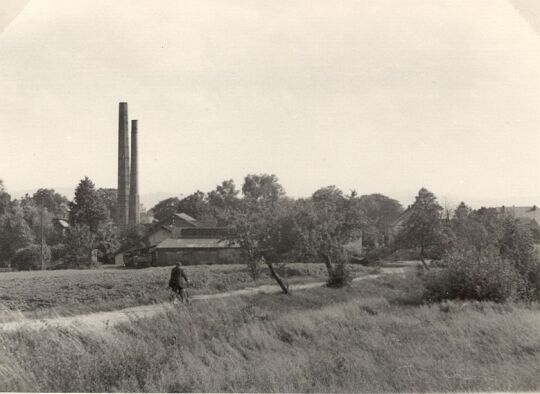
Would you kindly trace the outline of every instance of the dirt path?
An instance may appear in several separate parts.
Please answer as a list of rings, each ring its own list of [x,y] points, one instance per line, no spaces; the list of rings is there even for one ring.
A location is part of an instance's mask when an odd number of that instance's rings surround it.
[[[0,332],[12,332],[21,329],[38,329],[74,327],[86,331],[102,331],[113,325],[123,323],[142,318],[147,318],[166,312],[175,307],[170,303],[145,305],[127,308],[113,311],[92,313],[74,316],[52,318],[35,320],[29,319],[10,322],[0,324]],[[213,294],[195,295],[190,298],[194,301],[211,300],[243,295],[251,295],[259,293],[272,294],[281,292],[279,287],[275,285],[262,285],[262,286]],[[411,268],[409,267],[387,267],[381,269],[381,273],[368,275],[354,278],[354,282],[378,278],[384,275],[393,274],[403,274]],[[326,282],[313,282],[303,284],[291,285],[292,290],[296,291],[324,286]]]

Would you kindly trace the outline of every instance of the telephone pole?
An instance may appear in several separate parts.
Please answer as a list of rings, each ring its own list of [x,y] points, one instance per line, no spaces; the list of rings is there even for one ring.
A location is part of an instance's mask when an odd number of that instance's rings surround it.
[[[41,243],[41,252],[40,257],[41,255],[41,270],[44,270],[44,240],[43,217],[43,201],[41,201],[40,223]]]

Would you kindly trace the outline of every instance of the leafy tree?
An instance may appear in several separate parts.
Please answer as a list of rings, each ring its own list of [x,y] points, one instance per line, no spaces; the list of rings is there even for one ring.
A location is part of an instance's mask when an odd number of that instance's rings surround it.
[[[445,249],[456,248],[462,250],[475,249],[479,251],[486,248],[490,245],[490,241],[489,233],[481,222],[477,221],[472,214],[472,210],[462,201],[459,206],[455,209],[454,214],[450,221],[449,231],[445,232],[448,237],[449,244]]]
[[[65,267],[77,267],[81,265],[85,266],[92,263],[91,259],[93,253],[97,252],[97,261],[100,263],[111,263],[114,258],[114,253],[119,249],[121,238],[118,236],[117,229],[111,221],[100,225],[96,231],[92,231],[89,226],[76,224],[67,230],[61,251]]]
[[[9,209],[11,201],[11,197],[7,192],[2,180],[0,178],[0,215],[3,215]]]
[[[37,203],[34,198],[27,194],[22,198],[20,200],[19,205],[22,210],[24,218],[37,238],[37,242],[41,240],[41,235],[43,230],[43,239],[47,244],[52,245],[61,242],[61,234],[56,231],[53,224],[53,220],[56,215],[48,210],[49,209]]]
[[[284,189],[279,183],[278,179],[274,174],[270,175],[266,174],[260,174],[258,175],[252,174],[246,176],[242,188],[242,192],[246,199],[255,200],[253,201],[265,200],[271,202],[275,202],[281,197],[285,195]]]
[[[522,298],[533,299],[537,299],[540,294],[540,267],[537,253],[535,250],[533,235],[529,227],[525,224],[510,216],[504,216],[501,221],[502,235],[498,241],[498,245],[501,256],[506,259],[510,260],[517,271],[527,284]]]
[[[539,244],[540,242],[540,226],[538,222],[534,219],[533,219],[529,222],[528,226],[529,225],[533,239],[536,244]]]
[[[176,212],[182,212],[187,214],[197,219],[207,219],[212,218],[210,208],[206,194],[198,190],[182,199],[178,204]]]
[[[27,247],[34,242],[35,236],[25,219],[23,211],[19,204],[14,204],[9,210],[0,217],[0,262],[3,262],[4,264],[12,258],[17,250]]]
[[[107,217],[114,220],[117,216],[117,190],[113,188],[97,188],[97,193],[102,201],[105,205],[107,209]]]
[[[455,210],[454,213],[453,218],[457,220],[461,220],[468,219],[472,211],[470,207],[469,207],[463,202],[461,202]]]
[[[285,294],[290,294],[288,283],[277,273],[273,263],[284,261],[278,261],[277,257],[281,248],[275,248],[275,244],[278,240],[276,234],[279,230],[276,226],[277,222],[284,217],[276,218],[276,204],[272,207],[268,206],[255,206],[249,202],[249,206],[245,206],[240,211],[235,213],[229,220],[231,232],[231,237],[230,242],[234,244],[239,244],[246,258],[247,264],[251,274],[254,279],[258,278],[260,274],[260,262],[265,263],[269,269],[272,275]]]
[[[36,206],[46,208],[48,212],[52,213],[54,216],[63,218],[67,214],[68,210],[69,203],[68,199],[64,196],[56,192],[52,189],[40,188],[32,196],[32,200]]]
[[[161,222],[173,214],[178,212],[178,208],[180,201],[177,197],[172,197],[161,201],[152,208],[151,210],[155,219]]]
[[[99,226],[94,243],[92,246],[93,249],[97,249],[98,253],[97,257],[99,262],[104,263],[112,263],[114,259],[114,254],[119,248],[121,244],[117,229],[112,222],[108,222]]]
[[[66,233],[65,242],[65,258],[68,264],[74,266],[78,266],[80,262],[87,263],[90,259],[92,250],[94,250],[98,236],[96,232],[92,231],[88,225],[75,223],[74,225],[70,226]]]
[[[349,255],[344,246],[348,243],[357,239],[361,236],[362,228],[365,224],[366,220],[362,212],[356,208],[356,197],[354,193],[349,196],[343,195],[342,191],[334,186],[330,186],[318,190],[312,195],[311,199],[299,201],[295,219],[298,230],[300,234],[302,249],[305,256],[313,258],[324,263],[329,275],[328,285],[340,287],[346,285],[350,280],[348,269]]]
[[[225,219],[231,211],[239,208],[240,200],[238,197],[239,192],[236,188],[234,181],[231,179],[223,181],[220,185],[216,186],[215,190],[210,191],[207,195],[208,204],[213,215],[219,219]]]
[[[404,223],[403,228],[398,236],[398,244],[405,247],[414,248],[419,248],[419,257],[426,269],[429,269],[425,261],[427,249],[439,246],[442,240],[443,234],[443,228],[441,222],[441,215],[443,208],[438,204],[435,196],[427,189],[421,187],[414,203],[411,207],[411,213]]]
[[[501,236],[500,231],[501,231],[500,224],[500,216],[496,208],[487,208],[483,207],[479,209],[471,211],[469,215],[469,218],[479,223],[481,223],[488,233],[490,238],[495,239],[499,238]]]
[[[363,210],[367,220],[366,227],[364,231],[364,241],[374,248],[386,245],[388,233],[393,222],[399,217],[403,210],[401,204],[397,201],[381,194],[372,194],[359,197],[358,204],[359,208]]]
[[[243,197],[234,211],[230,211],[229,216],[230,242],[239,244],[246,258],[248,267],[255,280],[259,274],[259,266],[262,261],[269,269],[272,276],[285,294],[291,294],[287,281],[281,277],[273,265],[279,262],[286,262],[290,255],[291,248],[289,244],[294,242],[294,237],[290,235],[294,232],[291,212],[292,206],[290,200],[283,198],[276,200],[262,196],[255,198],[251,195]],[[273,185],[282,190],[276,177]]]
[[[69,203],[70,209],[69,221],[71,225],[87,225],[91,231],[96,232],[100,223],[107,218],[107,208],[97,192],[93,183],[87,176],[81,180],[75,191],[75,196],[74,201]]]

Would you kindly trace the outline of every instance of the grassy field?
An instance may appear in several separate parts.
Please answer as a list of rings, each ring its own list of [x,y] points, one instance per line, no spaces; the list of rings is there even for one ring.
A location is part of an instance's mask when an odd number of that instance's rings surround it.
[[[20,272],[12,272],[0,273],[0,322],[11,320],[20,312],[31,318],[65,315],[111,310],[132,306],[163,302],[170,300],[171,293],[167,286],[171,267],[154,267],[143,269],[121,269],[113,267],[99,269]],[[186,273],[191,282],[192,294],[205,293],[212,293],[269,283],[274,283],[266,268],[262,268],[262,277],[256,282],[251,278],[245,265],[203,265],[184,267]],[[325,267],[321,264],[289,264],[286,273],[291,283],[324,280],[327,276]],[[366,273],[369,269],[354,265],[353,270],[356,275]]]
[[[421,282],[413,275],[406,278],[388,277],[358,283],[347,289],[320,288],[297,292],[293,296],[265,295],[195,303],[188,307],[182,306],[163,316],[111,328],[102,333],[86,334],[70,330],[23,331],[0,335],[0,387],[6,391],[156,391],[256,392],[463,391],[509,391],[540,390],[540,311],[537,305],[473,303],[418,304],[422,294]]]

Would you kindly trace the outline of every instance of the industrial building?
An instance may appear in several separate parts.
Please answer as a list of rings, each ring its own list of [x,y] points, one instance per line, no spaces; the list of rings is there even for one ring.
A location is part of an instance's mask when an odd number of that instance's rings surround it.
[[[117,264],[150,265],[172,265],[180,260],[185,264],[218,264],[239,263],[243,261],[242,249],[232,240],[225,227],[219,227],[216,220],[199,220],[184,213],[174,213],[164,220],[147,227],[146,233],[137,246],[127,251],[118,251],[115,259]],[[128,104],[122,101],[119,105],[118,149],[118,170],[117,215],[115,222],[118,227],[125,229],[140,224],[138,165],[138,120],[131,120],[131,145],[130,147],[129,133]]]

